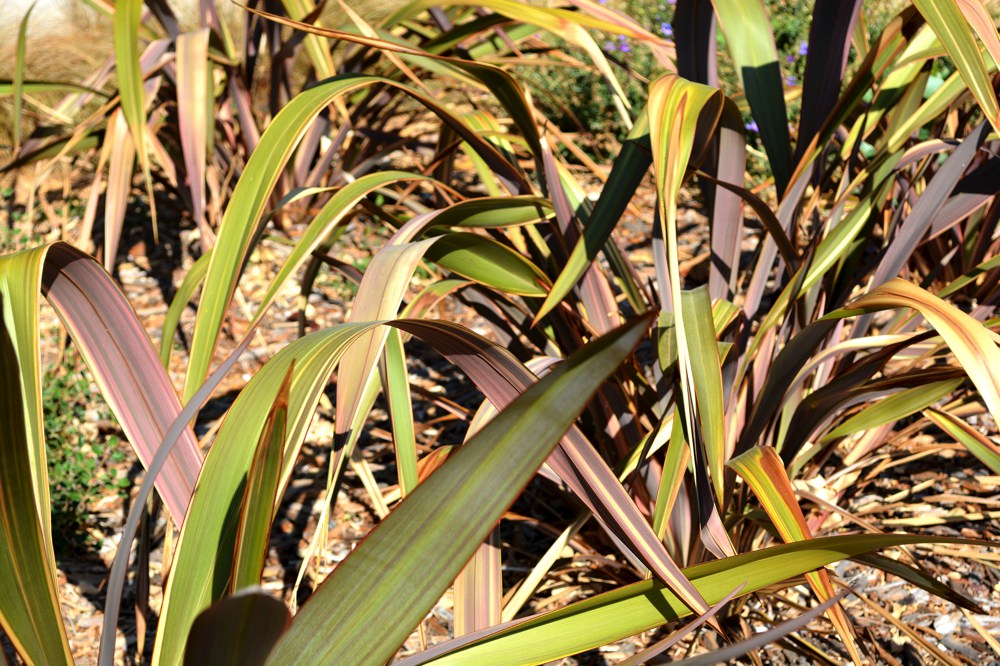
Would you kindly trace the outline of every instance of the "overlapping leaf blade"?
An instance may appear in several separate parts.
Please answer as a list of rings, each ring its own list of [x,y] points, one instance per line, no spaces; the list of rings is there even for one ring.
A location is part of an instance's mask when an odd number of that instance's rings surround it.
[[[690,611],[658,582],[649,580],[626,586],[559,610],[525,619],[462,639],[443,644],[414,657],[401,661],[399,666],[411,666],[422,663],[474,666],[497,658],[510,665],[541,664],[620,640],[688,615]],[[742,583],[749,582],[740,593],[745,595],[803,573],[856,555],[894,546],[922,543],[972,543],[983,546],[987,544],[943,537],[895,534],[877,535],[868,534],[825,537],[768,548],[687,568],[684,572],[711,603],[717,602]]]
[[[930,420],[964,446],[996,474],[1000,474],[1000,448],[990,439],[950,413],[939,410],[928,410],[925,414]]]
[[[420,486],[341,564],[296,617],[291,630],[281,640],[268,661],[277,664],[311,660],[380,664],[389,658],[445,590],[503,512],[582,410],[592,393],[640,339],[647,323],[641,320],[588,345],[512,403]],[[386,604],[387,599],[403,594],[407,604]],[[367,646],[363,655],[357,651],[358,644]]]
[[[222,600],[201,614],[196,620],[187,641],[184,664],[188,666],[209,663],[219,666],[259,666],[263,664],[268,653],[284,630],[290,625],[291,617],[284,603],[259,591],[251,590]]]
[[[230,588],[233,592],[259,584],[267,554],[270,531],[276,509],[276,503],[286,439],[289,386],[294,369],[293,360],[271,403],[271,407],[247,475],[244,495],[241,508]]]
[[[993,336],[982,324],[960,310],[917,286],[896,277],[853,302],[851,308],[876,309],[907,307],[918,311],[936,329],[971,379],[995,419],[1000,419],[1000,377],[995,370],[1000,367],[1000,352]]]
[[[781,458],[771,446],[753,447],[728,463],[749,485],[786,543],[809,540],[812,536],[789,480]],[[828,615],[855,664],[862,664],[862,657],[857,645],[855,631],[842,607],[834,604],[828,611]],[[804,573],[814,592],[821,602],[834,598],[833,587],[826,570],[821,569]]]
[[[780,69],[769,17],[761,0],[712,0],[721,29],[726,37],[726,45],[731,55],[759,129],[773,171],[779,196],[783,193],[792,173],[792,155]]]
[[[399,87],[423,102],[479,151],[494,154],[495,149],[437,103],[420,93],[387,79],[372,76],[345,74],[326,81],[302,93],[282,109],[263,135],[234,191],[220,226],[217,244],[213,251],[206,278],[208,288],[204,289],[191,346],[191,353],[184,395],[188,400],[204,379],[209,369],[221,325],[254,240],[261,231],[261,218],[270,193],[296,145],[309,125],[320,111],[339,97],[352,91],[379,83]],[[519,179],[520,175],[510,171],[511,178]]]
[[[969,0],[962,2],[954,0],[914,0],[914,2],[944,46],[988,120],[996,131],[1000,132],[1000,104],[989,77],[983,56],[963,13],[976,20],[974,24],[982,34],[994,64],[1000,65],[1000,44],[997,37],[997,29],[981,4],[979,0]]]
[[[30,282],[38,282],[37,257],[45,251],[41,249],[3,259],[0,268],[0,303],[5,313],[0,327],[0,379],[6,387],[26,385],[26,392],[7,390],[0,392],[0,452],[5,463],[0,467],[0,583],[0,624],[19,654],[31,663],[70,664],[72,659],[61,616],[50,528],[47,476],[40,427],[40,393],[36,371],[31,379],[32,366],[37,369],[36,338],[24,339],[23,334],[37,328],[35,316],[12,317],[17,304],[11,302],[11,263],[20,260]]]

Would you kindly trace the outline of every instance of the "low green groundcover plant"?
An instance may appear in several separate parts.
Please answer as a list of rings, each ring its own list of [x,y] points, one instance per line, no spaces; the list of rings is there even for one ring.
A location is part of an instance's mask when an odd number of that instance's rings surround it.
[[[54,541],[57,554],[70,555],[75,551],[101,547],[102,543],[91,530],[98,527],[93,520],[92,508],[99,500],[118,489],[125,490],[131,483],[120,467],[126,457],[119,439],[116,435],[99,432],[95,421],[110,421],[111,414],[106,410],[91,410],[93,402],[92,383],[81,362],[71,350],[61,363],[54,365],[43,375],[42,388],[43,412]]]

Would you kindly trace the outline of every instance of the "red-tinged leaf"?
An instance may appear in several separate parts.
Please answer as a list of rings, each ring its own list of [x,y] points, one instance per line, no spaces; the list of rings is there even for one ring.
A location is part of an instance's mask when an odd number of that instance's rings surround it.
[[[707,180],[721,190],[727,191],[736,197],[741,207],[745,202],[757,216],[768,233],[766,238],[769,243],[774,243],[784,262],[794,271],[800,264],[798,256],[780,221],[770,209],[768,205],[751,191],[741,186],[715,178],[706,174],[702,174],[703,178]],[[731,238],[726,243],[732,265],[739,266],[732,258],[735,254],[738,260],[740,246],[732,240],[734,233],[729,229],[726,234]],[[736,275],[737,271],[731,271],[732,275]]]
[[[982,41],[987,51],[995,63],[1000,67],[1000,36],[994,19],[989,12],[985,3],[981,0],[956,0],[956,4],[967,22]]]
[[[248,153],[253,153],[260,141],[261,131],[258,127],[252,108],[252,99],[250,93],[240,77],[229,77],[230,98],[235,108],[240,131],[240,139]],[[251,44],[248,39],[247,44]]]
[[[154,136],[146,136],[144,142],[138,142],[124,100],[121,108],[116,110],[112,116],[113,126],[110,132],[105,134],[105,141],[111,141],[109,167],[104,224],[104,266],[109,272],[113,271],[124,224],[127,203],[131,193],[135,162],[138,153],[146,181],[147,197],[150,201],[155,237],[156,233],[156,217],[150,178],[147,152],[159,145]],[[141,71],[148,71],[158,64],[165,53],[168,45],[167,40],[159,40],[149,45],[138,59],[138,65]],[[147,80],[144,84],[140,81],[140,91],[148,98],[154,97],[159,84],[157,78]],[[147,128],[143,119],[139,131],[144,133]],[[140,146],[145,153],[139,153]]]
[[[146,334],[121,291],[92,258],[62,242],[49,246],[0,258],[0,298],[9,327],[4,327],[4,384],[17,388],[2,392],[7,398],[7,416],[0,420],[9,431],[1,441],[12,450],[5,453],[0,486],[0,511],[6,512],[2,525],[17,526],[16,535],[5,533],[15,546],[0,549],[3,580],[19,584],[1,587],[6,598],[0,606],[3,624],[15,645],[34,663],[64,663],[68,654],[55,595],[55,564],[51,546],[48,490],[42,422],[38,335],[39,297],[43,292],[70,333],[106,399],[143,463],[148,465],[159,447],[163,432],[181,410],[175,394]],[[201,463],[201,455],[190,427],[184,428],[181,446],[171,453],[168,473],[156,484],[172,514],[179,520],[184,515]]]
[[[702,181],[702,187],[706,197],[712,202],[710,211],[711,253],[709,265],[709,292],[713,299],[731,299],[736,292],[743,233],[743,211],[744,201],[739,192]],[[703,168],[720,182],[743,188],[746,164],[746,142],[742,129],[742,118],[734,102],[726,97],[720,118],[718,135],[715,141],[719,149],[707,159]],[[772,236],[781,229],[778,225],[775,231],[768,227]]]
[[[677,54],[677,72],[682,78],[714,87],[718,86],[717,55],[718,51],[716,31],[715,10],[710,0],[677,0],[673,23],[674,37]]]
[[[427,249],[436,241],[432,238],[424,241],[385,246],[372,258],[361,284],[349,318],[350,322],[371,322],[394,318],[413,273]],[[341,366],[338,377],[335,422],[336,434],[341,440],[340,447],[349,451],[360,435],[360,430],[371,408],[374,397],[369,387],[374,380],[378,362],[382,355],[388,331],[383,328],[377,328],[364,334],[357,344],[356,350]]]
[[[128,201],[130,195],[135,161],[135,149],[124,114],[119,109],[113,115],[109,123],[111,130],[105,138],[113,143],[110,155],[104,219],[104,266],[110,273],[114,268]]]
[[[953,194],[941,207],[935,215],[930,225],[930,238],[935,237],[949,229],[993,198],[994,193],[989,185],[1000,179],[1000,159],[993,158],[964,177],[956,186]]]
[[[802,89],[802,108],[799,125],[794,163],[798,163],[815,136],[819,133],[830,111],[837,103],[850,50],[854,26],[861,12],[862,0],[817,0],[812,12],[808,42],[809,48]]]
[[[789,480],[782,460],[773,447],[764,446],[752,448],[728,463],[749,485],[786,543],[810,540],[812,536]],[[855,631],[842,607],[838,605],[831,605],[828,615],[855,664],[862,664],[862,657],[857,645]],[[821,569],[804,574],[821,602],[835,598],[832,584],[826,571]]]
[[[984,121],[970,134],[935,173],[909,214],[899,226],[894,237],[879,264],[872,279],[871,286],[876,287],[897,276],[927,232],[936,215],[945,204],[989,133],[990,125]],[[868,320],[859,319],[851,333],[856,336],[864,335]]]
[[[66,243],[55,243],[39,254],[14,255],[0,259],[0,267],[9,280],[17,280],[19,284],[9,295],[18,311],[16,321],[37,321],[37,293],[44,293],[77,344],[102,393],[143,464],[149,464],[170,424],[180,412],[179,401],[145,331],[121,291],[93,259]],[[192,431],[188,428],[183,433],[180,444],[172,454],[157,488],[175,520],[183,518],[201,463],[201,454]]]
[[[709,607],[693,590],[690,583],[679,574],[680,570],[613,472],[578,428],[573,426],[546,462],[598,518],[607,529],[637,554],[640,560],[689,604],[702,613]],[[480,337],[460,326],[445,322],[424,322],[416,320],[406,320],[397,323],[404,330],[419,335],[466,373],[497,409],[502,409],[535,381],[535,376],[507,350]]]
[[[206,160],[214,118],[211,114],[212,103],[210,81],[211,69],[208,58],[209,29],[204,29],[181,34],[177,40],[177,102],[178,120],[182,149],[192,203],[192,213],[201,233],[201,244],[203,251],[208,250],[212,236],[205,215],[206,196],[205,189]]]
[[[454,608],[454,636],[460,636],[500,624],[501,619],[502,586],[500,541],[498,529],[494,529],[490,533],[486,541],[477,548],[474,555],[455,580],[453,596]]]

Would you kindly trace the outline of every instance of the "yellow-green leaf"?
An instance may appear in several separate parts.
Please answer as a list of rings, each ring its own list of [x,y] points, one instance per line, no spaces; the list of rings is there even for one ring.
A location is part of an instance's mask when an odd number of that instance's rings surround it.
[[[729,464],[750,486],[786,543],[810,540],[812,536],[793,490],[782,461],[777,452],[771,446],[757,446],[732,459]],[[828,615],[856,665],[863,663],[857,644],[854,630],[841,606],[837,604],[829,608]],[[821,569],[804,574],[820,601],[830,600],[834,595],[834,589],[825,570]]]
[[[924,415],[958,442],[962,444],[995,474],[1000,474],[1000,447],[987,437],[970,426],[965,422],[948,412],[932,409],[924,412]]]
[[[981,323],[959,309],[917,286],[898,278],[894,278],[854,301],[849,307],[870,310],[905,307],[917,310],[943,338],[976,387],[994,418],[1000,423],[1000,353],[992,335]],[[830,317],[843,315],[831,313]]]
[[[983,36],[995,64],[1000,65],[1000,45],[997,38],[997,30],[979,0],[914,0],[914,4],[924,17],[945,48],[955,66],[965,80],[970,91],[995,129],[1000,133],[1000,106],[980,48],[970,27],[963,15],[963,10],[974,20],[973,25]]]

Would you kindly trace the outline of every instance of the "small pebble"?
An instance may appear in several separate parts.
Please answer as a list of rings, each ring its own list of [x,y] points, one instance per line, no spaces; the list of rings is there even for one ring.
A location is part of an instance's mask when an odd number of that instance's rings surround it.
[[[942,635],[948,635],[954,632],[957,627],[957,622],[949,615],[941,615],[934,621],[933,625],[934,631]]]

